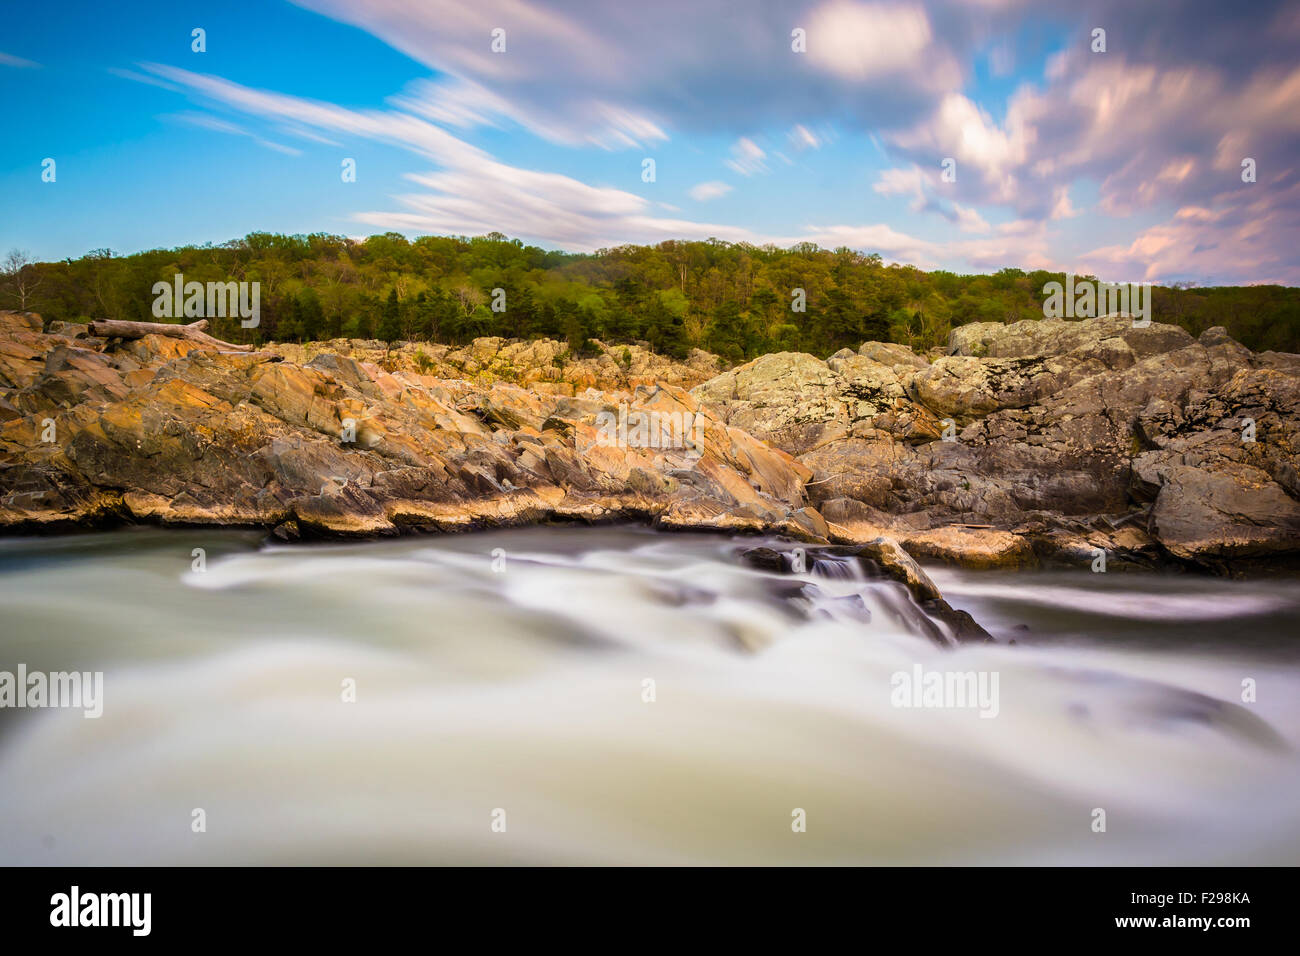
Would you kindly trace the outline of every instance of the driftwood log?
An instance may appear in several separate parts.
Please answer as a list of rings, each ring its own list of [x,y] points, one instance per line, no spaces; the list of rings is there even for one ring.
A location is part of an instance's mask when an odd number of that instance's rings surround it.
[[[255,352],[249,351],[218,351],[216,355],[236,355],[242,358],[246,358],[258,362],[264,361],[269,362],[280,362],[284,360],[284,356],[272,352],[262,351]]]
[[[208,325],[207,319],[201,320],[185,325],[177,324],[114,320],[91,320],[88,327],[92,336],[128,339],[140,338],[152,334],[185,339],[227,351],[251,352],[254,346],[229,343],[207,335],[204,331]]]

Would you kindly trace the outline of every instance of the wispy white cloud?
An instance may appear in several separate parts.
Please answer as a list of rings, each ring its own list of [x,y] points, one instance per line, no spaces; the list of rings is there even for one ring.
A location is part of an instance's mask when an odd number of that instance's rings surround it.
[[[562,4],[533,4],[510,0],[297,0],[298,4],[371,33],[444,77],[436,106],[446,115],[481,108],[480,87],[504,101],[518,122],[558,143],[616,143],[605,108],[631,114],[671,135],[701,129],[733,133],[814,122],[845,111],[895,123],[913,119],[938,93],[959,88],[965,77],[952,45],[968,43],[966,26],[972,19],[955,0],[940,0],[942,8],[931,18],[922,2],[833,0],[739,2],[728,0],[664,0],[655,4],[611,3],[606,0],[567,0]],[[789,32],[796,24],[807,32],[807,52],[794,53]],[[505,30],[506,51],[492,53],[491,30]],[[464,106],[453,106],[448,99],[465,99]]]
[[[698,201],[705,201],[720,197],[732,191],[733,187],[726,183],[719,181],[710,181],[697,184],[689,190],[689,196]]]
[[[137,83],[161,88],[176,93],[185,93],[184,88],[154,75],[116,67],[110,67],[105,71],[111,75]]]
[[[751,176],[756,173],[769,171],[765,162],[766,152],[751,139],[747,137],[741,137],[731,146],[731,158],[726,160],[725,164],[734,171],[744,176]]]
[[[226,134],[250,138],[259,146],[289,155],[302,155],[301,150],[265,139],[233,123],[207,114],[197,113],[180,113],[178,114],[166,114],[160,118],[177,122],[196,127]]]
[[[36,62],[2,52],[0,52],[0,66],[5,66],[15,68],[40,68],[43,66]]]
[[[834,139],[834,134],[825,124],[814,130],[803,124],[797,124],[788,131],[787,137],[792,149],[797,152],[802,152],[806,150],[817,150],[829,145]]]
[[[333,147],[340,147],[341,143],[295,124],[283,124],[277,127],[283,133],[302,139]]]
[[[592,250],[609,244],[686,237],[750,241],[760,238],[740,227],[652,216],[650,200],[624,190],[592,186],[563,174],[512,167],[424,119],[395,110],[353,110],[326,103],[246,87],[222,78],[156,64],[146,64],[143,68],[202,97],[243,112],[280,123],[291,123],[326,135],[359,137],[394,145],[436,162],[442,170],[408,174],[406,179],[423,190],[394,197],[404,209],[358,212],[356,221],[383,228],[435,233],[476,234],[500,231],[578,250]],[[234,126],[218,119],[206,118],[202,121]]]
[[[570,124],[556,121],[553,115],[528,108],[495,93],[479,83],[461,78],[451,77],[440,81],[418,80],[390,101],[394,106],[444,125],[466,130],[482,126],[500,127],[505,123],[512,123],[547,140],[568,145],[595,145],[605,149],[638,148],[649,144],[668,140],[668,134],[652,119],[634,111],[593,98],[583,103],[583,113],[591,121],[588,129],[581,132]]]
[[[624,190],[592,186],[561,174],[513,167],[418,117],[394,111],[360,111],[245,87],[221,78],[153,64],[146,67],[197,94],[246,113],[277,122],[298,124],[315,132],[387,142],[438,162],[444,169],[405,177],[420,190],[394,196],[401,208],[357,213],[356,221],[375,228],[443,234],[483,234],[496,230],[583,252],[624,243],[712,237],[737,242],[786,245],[809,240],[825,246],[849,245],[881,252],[887,259],[933,265],[945,260],[945,248],[883,224],[809,226],[793,235],[767,234],[732,225],[653,215],[651,208],[673,209]],[[1033,246],[1042,236],[1019,234],[959,244],[962,254],[988,262],[1000,255],[1018,253],[1024,258],[1042,258]],[[739,154],[758,161],[763,151],[739,145]],[[712,194],[725,183],[702,183]],[[203,120],[219,127],[227,121],[210,117]]]

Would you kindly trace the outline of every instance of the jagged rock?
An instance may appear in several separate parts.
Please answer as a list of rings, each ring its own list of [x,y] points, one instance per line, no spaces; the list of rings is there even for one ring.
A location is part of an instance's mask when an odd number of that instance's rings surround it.
[[[1192,336],[1179,326],[1153,322],[1145,327],[1136,327],[1131,316],[1114,315],[1084,320],[1052,319],[1031,319],[1009,324],[995,322],[966,324],[953,330],[948,339],[948,352],[952,355],[999,358],[1058,356],[1082,349],[1088,355],[1112,340],[1121,340],[1136,358],[1144,358],[1181,348],[1193,342]]]
[[[0,312],[6,413],[0,416],[0,525],[14,529],[84,525],[126,518],[170,524],[254,525],[276,530],[280,537],[385,535],[409,528],[450,529],[557,519],[586,521],[657,520],[668,526],[763,531],[825,541],[826,524],[804,499],[809,470],[788,455],[723,422],[673,381],[635,382],[637,368],[654,377],[666,362],[635,346],[621,370],[600,372],[595,381],[614,377],[631,390],[584,389],[577,397],[530,389],[491,376],[475,381],[439,378],[370,361],[371,344],[354,342],[344,353],[284,346],[238,355],[158,335],[118,344],[40,332],[39,316]],[[454,360],[483,363],[550,361],[556,344],[479,340]],[[610,443],[596,416],[610,411],[676,424],[647,442],[635,436]],[[689,383],[706,373],[687,366],[667,378]],[[700,353],[695,361],[716,371],[714,359]]]
[[[916,355],[908,346],[892,343],[873,342],[865,342],[858,350],[859,354],[878,363],[889,366],[896,371],[900,368],[926,368],[930,363],[926,357]]]
[[[862,553],[871,557],[882,567],[888,570],[906,584],[918,601],[927,601],[941,599],[941,594],[938,588],[910,554],[893,538],[880,536],[862,544]]]
[[[692,394],[721,418],[793,454],[810,469],[807,498],[852,539],[887,532],[916,553],[977,566],[1019,566],[1041,557],[1077,561],[1097,548],[1115,549],[1127,560],[1146,565],[1162,558],[1222,570],[1234,560],[1300,555],[1300,530],[1295,523],[1300,483],[1300,356],[1251,352],[1217,328],[1194,340],[1184,329],[1155,322],[1141,329],[1127,316],[1094,319],[979,323],[954,329],[947,352],[931,362],[876,342],[826,360],[789,353],[763,357],[696,387]],[[1090,526],[1097,518],[1128,523],[1122,532]],[[1253,422],[1255,442],[1242,440]],[[987,530],[954,527],[989,524]]]
[[[772,354],[709,378],[718,362],[703,352],[675,365],[639,346],[605,348],[594,358],[571,360],[558,343],[482,339],[463,349],[364,342],[269,347],[261,353],[229,353],[162,335],[108,342],[63,325],[45,333],[38,315],[0,311],[0,526],[18,530],[84,526],[127,519],[186,524],[288,525],[304,536],[389,534],[408,528],[449,529],[548,520],[645,520],[667,527],[778,533],[809,542],[865,545],[886,536],[916,554],[978,566],[1021,566],[1037,558],[1082,561],[1098,547],[1139,566],[1171,560],[1219,570],[1300,553],[1300,356],[1252,352],[1213,328],[1196,340],[1174,326],[1133,327],[1128,318],[983,324],[955,331],[950,354],[928,360],[901,346],[873,342],[824,360],[796,353]],[[691,422],[688,441],[610,443],[600,421],[609,412]]]
[[[916,369],[905,369],[901,379],[897,369],[852,352],[823,361],[801,353],[779,353],[763,356],[693,389],[692,394],[730,424],[769,441],[799,456],[848,437],[866,438],[884,436],[912,442],[939,436],[941,427],[936,416],[907,399],[907,386]]]
[[[996,640],[966,611],[955,609],[941,597],[919,602],[922,608],[932,615],[946,622],[952,630],[952,638],[957,643],[992,643]]]
[[[746,550],[740,556],[743,561],[750,566],[760,570],[778,573],[785,573],[788,569],[787,564],[780,551],[767,547],[760,547]]]
[[[519,341],[484,336],[459,349],[440,344],[403,342],[387,345],[383,342],[340,339],[302,344],[276,344],[267,347],[297,365],[311,365],[319,355],[329,364],[342,360],[373,365],[388,372],[430,376],[437,379],[466,379],[482,384],[505,382],[526,386],[537,391],[571,395],[590,386],[605,391],[628,390],[647,384],[670,384],[690,389],[716,375],[722,365],[719,357],[694,348],[682,362],[654,353],[646,344],[608,345],[592,339],[598,354],[585,357],[574,356],[566,344],[552,340]]]
[[[1140,468],[1159,482],[1159,489],[1151,515],[1151,532],[1174,556],[1206,564],[1227,563],[1236,558],[1256,558],[1295,550],[1300,537],[1300,504],[1262,470],[1238,463],[1220,463],[1214,470],[1147,459]]]

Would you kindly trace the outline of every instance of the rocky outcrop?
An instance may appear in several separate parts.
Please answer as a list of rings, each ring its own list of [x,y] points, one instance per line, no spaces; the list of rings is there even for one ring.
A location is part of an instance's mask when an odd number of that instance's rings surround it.
[[[1101,548],[1111,563],[1149,565],[1173,560],[1222,571],[1300,555],[1300,356],[1251,352],[1215,327],[1195,341],[1183,328],[1157,323],[1137,328],[1130,317],[1113,316],[1094,320],[973,324],[953,331],[947,354],[928,361],[896,345],[868,344],[825,360],[790,352],[763,357],[696,387],[693,394],[722,418],[792,453],[812,471],[807,496],[829,521],[833,539],[894,534],[911,553],[980,566],[1021,566],[1042,558],[1090,562]]]
[[[254,353],[229,353],[188,340],[152,335],[122,343],[95,339],[82,327],[42,333],[39,316],[0,312],[0,394],[7,410],[0,426],[0,525],[21,532],[135,519],[168,524],[262,526],[287,539],[308,535],[385,535],[409,529],[445,530],[556,519],[592,521],[631,516],[675,527],[773,531],[812,541],[828,541],[826,521],[805,503],[806,466],[718,418],[682,388],[667,381],[609,390],[586,388],[574,395],[494,380],[442,378],[364,360],[365,348],[297,354],[289,345]],[[521,351],[492,341],[477,351],[489,364]],[[683,365],[667,377],[690,381],[693,367]],[[544,358],[551,342],[521,346]]]
[[[309,364],[316,356],[332,354],[376,365],[386,371],[425,375],[445,379],[461,379],[485,385],[503,382],[526,386],[538,391],[573,396],[591,388],[608,391],[633,389],[639,385],[673,385],[689,389],[715,376],[724,364],[718,356],[694,348],[683,362],[655,354],[643,344],[610,346],[592,339],[597,354],[584,357],[575,356],[566,343],[545,339],[526,342],[492,337],[475,339],[470,345],[458,348],[440,344],[402,342],[390,347],[383,342],[341,339],[305,344],[274,344],[268,349],[297,364]]]
[[[718,361],[703,352],[676,364],[636,346],[607,348],[596,358],[570,361],[558,343],[479,340],[464,349],[354,342],[273,346],[244,354],[157,334],[126,341],[97,339],[84,324],[55,324],[44,332],[38,315],[0,312],[0,527],[25,532],[124,521],[261,526],[286,539],[316,535],[374,535],[556,520],[645,520],[664,527],[776,532],[812,542],[884,551],[877,539],[895,540],[909,554],[981,567],[1022,567],[1044,559],[1089,562],[1103,549],[1111,566],[1181,563],[1227,572],[1300,555],[1300,356],[1251,352],[1215,328],[1195,340],[1172,325],[1134,328],[1131,318],[972,325],[954,331],[947,354],[924,358],[899,345],[875,342],[822,359],[799,353],[775,353],[709,378]]]

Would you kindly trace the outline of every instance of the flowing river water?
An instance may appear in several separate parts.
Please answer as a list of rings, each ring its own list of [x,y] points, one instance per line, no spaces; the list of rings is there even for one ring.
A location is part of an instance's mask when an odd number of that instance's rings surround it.
[[[770,541],[624,528],[529,528],[469,535],[308,546],[267,545],[257,533],[139,529],[67,537],[0,540],[0,671],[103,671],[102,717],[70,709],[0,709],[0,863],[19,864],[467,863],[732,864],[1300,864],[1300,589],[1294,579],[1242,581],[1110,571],[974,572],[928,568],[949,602],[972,613],[999,642],[944,649],[901,584],[866,578],[852,561],[821,560],[802,574],[774,574],[745,565],[738,552]],[[899,707],[899,676],[938,671],[996,675],[996,706]]]

